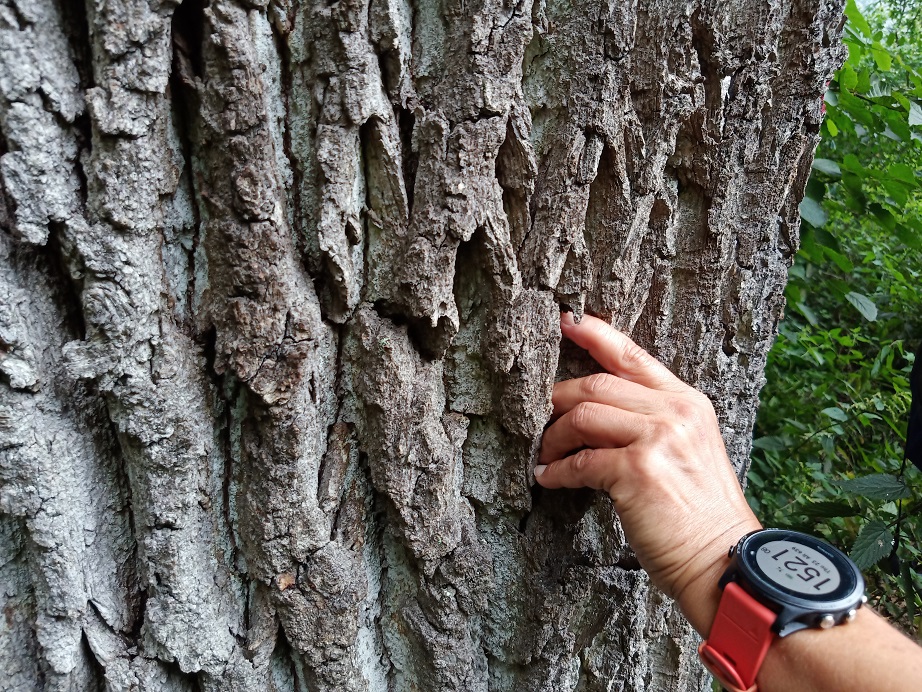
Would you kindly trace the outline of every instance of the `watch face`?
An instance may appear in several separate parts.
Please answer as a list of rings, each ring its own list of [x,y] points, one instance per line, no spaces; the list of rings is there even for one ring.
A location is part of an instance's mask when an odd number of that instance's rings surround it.
[[[797,603],[805,601],[815,604],[832,604],[840,601],[848,602],[860,599],[864,586],[860,572],[851,560],[837,549],[814,537],[797,532],[778,529],[769,529],[757,532],[743,539],[739,548],[738,558],[741,569],[754,587],[770,598]]]
[[[806,596],[817,595],[825,595],[833,592],[840,584],[842,580],[839,570],[830,559],[812,547],[790,540],[775,540],[764,544],[756,551],[756,564],[766,578],[778,586]]]

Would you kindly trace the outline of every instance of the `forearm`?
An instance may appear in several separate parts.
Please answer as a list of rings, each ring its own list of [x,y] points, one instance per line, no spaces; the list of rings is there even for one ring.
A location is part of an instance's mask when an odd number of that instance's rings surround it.
[[[854,622],[826,630],[803,630],[783,638],[776,639],[770,648],[757,678],[759,692],[867,692],[874,690],[917,692],[922,689],[922,648],[903,635],[868,607],[862,607]],[[713,568],[691,584],[679,597],[679,604],[689,621],[705,639],[708,635],[722,595],[717,582],[730,563],[725,553],[716,556]]]
[[[879,690],[890,692],[917,692],[922,689],[922,649],[869,608],[860,608],[857,617],[852,623],[827,630],[804,630],[775,641],[770,648],[757,679],[760,691],[765,692],[817,691],[856,692]]]

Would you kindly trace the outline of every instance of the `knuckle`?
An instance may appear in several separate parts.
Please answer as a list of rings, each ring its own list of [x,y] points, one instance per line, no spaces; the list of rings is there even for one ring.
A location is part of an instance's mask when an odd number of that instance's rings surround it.
[[[716,417],[715,409],[712,401],[707,395],[694,389],[694,395],[699,406],[699,410],[705,415],[709,417]]]
[[[641,445],[633,445],[627,450],[626,463],[630,466],[632,476],[641,486],[645,486],[660,479],[664,471],[660,462],[661,455],[649,447]]]
[[[583,378],[581,382],[581,393],[585,398],[593,399],[606,394],[610,391],[614,383],[614,379],[610,374],[604,373],[598,373]]]
[[[581,402],[572,409],[571,416],[571,426],[578,432],[585,432],[590,426],[595,417],[596,411],[595,406],[586,402]]]
[[[670,398],[667,402],[667,407],[674,417],[680,420],[689,421],[697,421],[700,416],[700,402],[696,401],[692,398],[687,396],[678,396]]]
[[[584,475],[594,464],[596,457],[596,450],[587,448],[579,451],[572,457],[571,467],[575,475],[580,476]]]
[[[687,395],[689,399],[695,402],[700,406],[705,407],[711,406],[711,401],[709,397],[701,391],[688,385],[685,385],[687,389]]]
[[[651,356],[643,348],[632,342],[625,346],[623,353],[623,360],[627,365],[639,368],[642,368],[650,364]]]
[[[646,445],[635,443],[624,449],[623,463],[630,471],[632,475],[644,467],[647,459],[650,456]]]
[[[658,442],[663,443],[674,440],[678,438],[683,438],[686,434],[686,425],[676,417],[669,416],[659,418],[654,425],[654,436]]]

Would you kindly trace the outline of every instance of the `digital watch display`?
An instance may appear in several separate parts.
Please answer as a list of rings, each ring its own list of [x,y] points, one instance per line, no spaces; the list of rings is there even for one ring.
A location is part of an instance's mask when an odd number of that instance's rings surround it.
[[[783,529],[764,529],[746,535],[730,550],[731,564],[720,581],[723,592],[716,617],[707,640],[699,648],[699,654],[706,667],[730,691],[755,690],[756,675],[771,643],[777,635],[783,637],[805,628],[826,628],[850,622],[864,601],[864,580],[857,566],[841,551],[810,535]]]
[[[848,612],[859,605],[864,591],[864,581],[859,569],[846,555],[834,547],[808,534],[782,529],[764,529],[745,536],[730,552],[734,561],[721,581],[722,588],[730,580],[737,581],[744,589],[780,613],[774,628],[780,637],[808,627],[821,626],[830,621],[823,616],[831,615],[835,625],[848,616]]]
[[[843,582],[841,572],[829,558],[810,546],[790,540],[776,540],[765,543],[755,551],[756,568],[765,578],[779,587],[801,597],[820,597],[833,592]]]

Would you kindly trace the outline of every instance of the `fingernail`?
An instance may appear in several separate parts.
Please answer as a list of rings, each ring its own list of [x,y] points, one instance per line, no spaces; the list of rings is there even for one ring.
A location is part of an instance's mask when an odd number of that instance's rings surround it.
[[[565,312],[561,314],[561,325],[566,327],[571,326],[575,324],[575,318],[573,312]]]
[[[537,465],[534,470],[534,475],[537,477],[541,476],[545,471],[547,467],[547,465]]]

